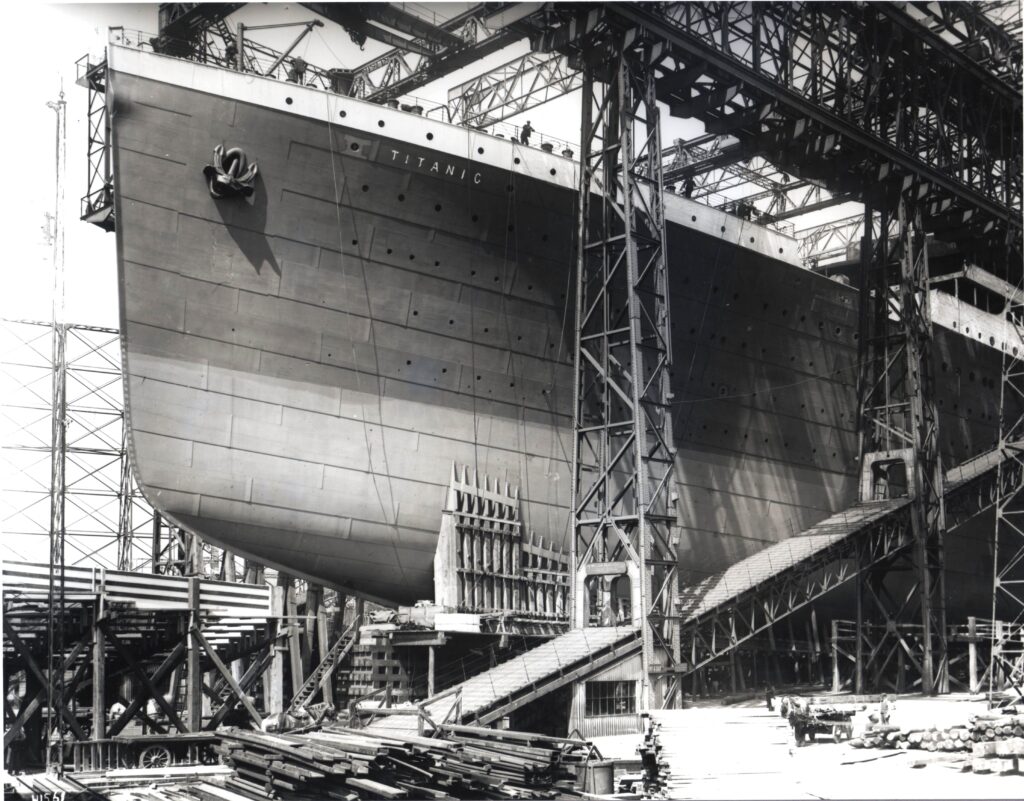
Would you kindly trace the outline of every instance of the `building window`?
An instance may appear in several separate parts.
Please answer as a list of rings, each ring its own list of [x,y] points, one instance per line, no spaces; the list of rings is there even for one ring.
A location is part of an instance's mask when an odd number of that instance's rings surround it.
[[[636,713],[636,698],[635,693],[636,685],[634,681],[593,681],[585,683],[586,695],[585,715],[589,717],[631,714]]]

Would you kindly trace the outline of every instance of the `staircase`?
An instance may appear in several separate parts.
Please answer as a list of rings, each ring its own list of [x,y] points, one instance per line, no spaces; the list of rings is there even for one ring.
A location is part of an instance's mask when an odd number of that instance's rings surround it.
[[[357,617],[337,640],[320,663],[307,679],[291,702],[287,713],[294,715],[300,714],[323,686],[330,680],[334,670],[349,652],[357,640],[360,618]]]

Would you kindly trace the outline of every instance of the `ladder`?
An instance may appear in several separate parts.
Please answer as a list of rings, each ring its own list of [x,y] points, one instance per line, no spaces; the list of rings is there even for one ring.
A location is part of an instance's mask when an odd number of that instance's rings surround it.
[[[360,618],[357,617],[337,640],[320,663],[307,679],[293,699],[288,709],[288,714],[295,715],[303,711],[316,694],[330,679],[335,668],[349,652],[357,640]]]

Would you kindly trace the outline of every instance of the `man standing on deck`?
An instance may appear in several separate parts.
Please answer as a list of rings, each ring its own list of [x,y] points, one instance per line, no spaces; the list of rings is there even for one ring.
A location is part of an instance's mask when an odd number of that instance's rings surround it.
[[[524,146],[528,146],[530,137],[533,133],[533,129],[530,121],[528,120],[522,129],[520,139],[521,142]]]

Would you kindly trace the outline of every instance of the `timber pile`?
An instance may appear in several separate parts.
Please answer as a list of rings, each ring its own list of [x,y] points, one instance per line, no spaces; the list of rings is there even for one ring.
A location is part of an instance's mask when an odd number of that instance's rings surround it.
[[[1024,720],[1020,716],[997,713],[988,713],[970,717],[968,724],[942,728],[910,729],[904,730],[892,725],[874,725],[869,727],[862,736],[850,741],[850,746],[859,748],[918,749],[933,752],[946,752],[971,754],[973,758],[973,770],[980,773],[996,771],[1019,770],[1019,760],[1024,754]]]
[[[918,749],[933,752],[939,751],[948,752],[965,752],[970,750],[972,744],[971,733],[967,726],[955,726],[941,729],[936,727],[902,730],[899,726],[874,724],[868,727],[862,736],[851,740],[850,745],[856,748],[876,748],[905,750]]]
[[[993,712],[976,716],[971,720],[972,748],[972,770],[976,773],[1006,772],[1021,773],[1021,760],[1024,755],[1024,719],[1017,715]]]
[[[593,750],[586,742],[504,731],[457,726],[447,727],[444,737],[429,738],[401,733],[391,734],[332,726],[315,732],[272,735],[232,729],[221,732],[221,744],[215,749],[236,774],[226,782],[226,789],[252,799],[337,799],[341,800],[423,798],[437,799],[582,798],[575,788],[576,769],[582,770]]]

